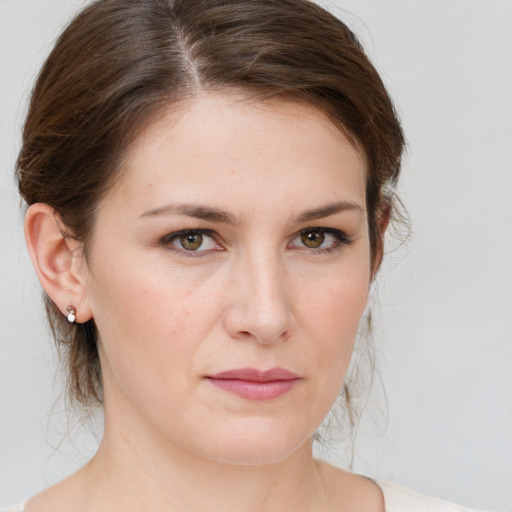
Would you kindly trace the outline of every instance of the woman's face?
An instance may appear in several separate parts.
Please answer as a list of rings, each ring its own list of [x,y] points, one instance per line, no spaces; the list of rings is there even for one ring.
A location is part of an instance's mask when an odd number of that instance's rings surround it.
[[[346,374],[359,321],[366,304],[371,271],[365,197],[366,165],[363,157],[320,111],[302,103],[273,100],[263,103],[207,93],[176,108],[147,129],[130,150],[119,181],[100,205],[88,264],[88,302],[98,328],[105,393],[107,428],[124,428],[132,436],[152,434],[177,449],[216,460],[240,464],[259,464],[280,461],[309,439],[334,402]]]

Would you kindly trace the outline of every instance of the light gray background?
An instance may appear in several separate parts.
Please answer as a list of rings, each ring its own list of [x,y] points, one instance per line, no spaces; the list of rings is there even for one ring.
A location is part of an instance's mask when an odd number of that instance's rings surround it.
[[[361,436],[357,468],[379,478],[392,479],[415,489],[476,508],[495,511],[512,511],[512,61],[512,0],[341,0],[327,4],[355,30],[387,82],[402,117],[409,143],[401,194],[413,220],[413,234],[407,246],[391,253],[378,280],[377,338],[379,365],[388,397],[390,418],[387,432],[379,437]],[[24,246],[19,202],[14,191],[12,173],[27,96],[37,70],[62,25],[84,1],[70,0],[0,0],[0,503],[20,501],[75,469],[93,452],[95,441],[67,423],[62,401],[57,401],[61,382],[55,379],[54,350],[45,330],[39,292]]]

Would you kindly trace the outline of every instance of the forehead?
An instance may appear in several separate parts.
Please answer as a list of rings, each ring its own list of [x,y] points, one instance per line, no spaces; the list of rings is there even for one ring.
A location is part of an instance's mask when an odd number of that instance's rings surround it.
[[[209,93],[171,106],[143,131],[127,151],[115,194],[130,197],[133,204],[142,203],[165,201],[170,196],[187,195],[187,199],[225,201],[244,195],[248,200],[257,191],[268,202],[283,201],[290,195],[295,199],[302,194],[312,199],[321,189],[324,195],[343,194],[345,200],[360,200],[365,193],[366,163],[363,154],[325,114],[313,106],[302,102],[280,99],[256,101],[236,95]]]

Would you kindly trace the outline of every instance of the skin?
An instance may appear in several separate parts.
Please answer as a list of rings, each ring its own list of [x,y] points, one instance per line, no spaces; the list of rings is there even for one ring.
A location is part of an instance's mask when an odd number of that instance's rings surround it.
[[[312,435],[332,405],[344,380],[374,269],[371,263],[365,198],[366,164],[363,154],[318,110],[302,103],[274,99],[263,104],[209,92],[170,109],[140,136],[124,159],[121,179],[100,204],[87,261],[77,243],[62,239],[54,212],[46,205],[32,205],[26,217],[26,236],[34,264],[44,288],[65,314],[67,304],[77,304],[79,323],[93,317],[97,326],[105,396],[105,433],[97,454],[87,466],[68,479],[28,501],[27,512],[66,509],[81,511],[123,510],[352,511],[383,511],[382,492],[373,482],[312,459]],[[273,399],[255,402],[214,386],[208,376],[243,366],[263,370],[281,366],[300,377],[290,392]],[[206,230],[190,244],[175,234],[184,230]]]

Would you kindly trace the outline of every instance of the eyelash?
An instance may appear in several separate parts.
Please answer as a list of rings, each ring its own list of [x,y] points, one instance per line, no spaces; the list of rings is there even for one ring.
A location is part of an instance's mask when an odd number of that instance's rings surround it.
[[[167,249],[178,253],[186,257],[202,257],[213,251],[209,250],[197,251],[187,250],[173,245],[173,243],[181,237],[189,235],[205,235],[216,241],[217,234],[213,231],[208,229],[188,229],[171,233],[161,238],[159,244]],[[302,230],[292,236],[290,241],[292,241],[308,233],[321,233],[324,235],[330,235],[335,238],[333,246],[322,248],[310,248],[302,246],[305,251],[315,254],[329,254],[338,251],[344,245],[350,245],[352,242],[343,231],[337,229],[321,227],[310,227]]]
[[[206,235],[215,240],[217,234],[213,231],[208,229],[189,229],[171,233],[167,235],[160,239],[160,244],[167,249],[178,253],[186,257],[202,257],[210,251],[193,251],[173,246],[173,242],[183,236],[192,235]]]
[[[337,229],[322,227],[311,227],[301,230],[300,232],[293,236],[292,241],[293,240],[305,234],[310,233],[321,233],[324,235],[331,235],[334,239],[334,243],[332,246],[323,248],[309,248],[303,245],[303,248],[315,254],[329,254],[340,250],[342,246],[349,245],[353,242],[346,235],[343,231]]]

